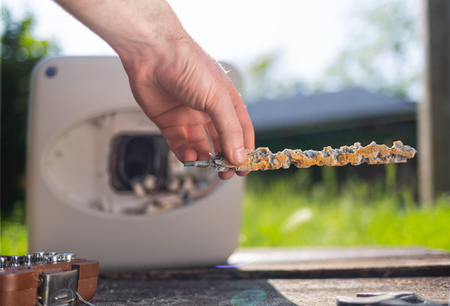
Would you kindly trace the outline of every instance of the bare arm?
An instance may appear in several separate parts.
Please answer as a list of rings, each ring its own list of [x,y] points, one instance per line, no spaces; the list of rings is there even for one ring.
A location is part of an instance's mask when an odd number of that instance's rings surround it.
[[[209,159],[209,145],[204,126],[212,140],[216,151],[221,150],[226,158],[233,164],[240,165],[246,161],[245,149],[254,149],[254,133],[252,124],[242,100],[232,83],[218,63],[207,54],[189,35],[182,26],[175,13],[165,0],[55,0],[62,6],[108,43],[118,54],[129,77],[131,88],[136,100],[148,117],[158,126],[173,152],[182,162]],[[231,178],[232,172],[218,174],[223,179]],[[244,176],[247,172],[237,173]]]

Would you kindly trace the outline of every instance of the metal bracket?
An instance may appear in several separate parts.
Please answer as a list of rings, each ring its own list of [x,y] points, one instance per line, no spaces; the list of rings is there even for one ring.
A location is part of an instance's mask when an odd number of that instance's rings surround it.
[[[67,271],[45,274],[40,274],[40,280],[42,283],[38,288],[38,295],[37,300],[44,306],[75,306],[76,294],[78,278],[78,271],[76,270]]]

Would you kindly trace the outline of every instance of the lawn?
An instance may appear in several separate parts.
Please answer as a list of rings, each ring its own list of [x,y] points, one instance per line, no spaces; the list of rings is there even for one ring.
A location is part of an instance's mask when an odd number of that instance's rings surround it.
[[[242,246],[315,246],[338,245],[342,246],[365,245],[417,245],[450,250],[450,197],[442,197],[429,207],[421,207],[417,203],[410,188],[395,188],[395,177],[396,165],[389,165],[386,181],[369,182],[353,179],[349,179],[339,185],[332,168],[324,168],[323,182],[312,184],[309,169],[300,169],[292,176],[270,180],[253,177],[249,177],[244,201],[242,230],[239,239]]]
[[[1,235],[0,254],[11,255],[22,255],[27,254],[27,235],[26,226],[23,224],[14,222],[6,221],[2,221],[1,228]]]
[[[346,179],[343,183],[339,183],[333,168],[324,167],[321,181],[313,183],[310,169],[299,169],[295,173],[284,176],[259,175],[252,172],[248,177],[244,201],[241,234],[239,238],[241,246],[322,246],[387,245],[422,246],[450,250],[450,197],[442,197],[429,207],[419,206],[410,188],[397,188],[395,182],[396,165],[388,165],[386,179],[370,182],[354,179]],[[0,254],[27,254],[26,226],[18,223],[3,221],[2,225]],[[20,219],[21,212],[17,210],[15,219]]]

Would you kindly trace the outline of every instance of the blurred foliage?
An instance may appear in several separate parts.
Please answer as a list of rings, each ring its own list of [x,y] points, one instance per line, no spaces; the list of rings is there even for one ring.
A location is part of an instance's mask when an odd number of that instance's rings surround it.
[[[23,221],[24,216],[24,212],[23,208],[19,205],[15,205],[10,213],[8,220],[2,220],[1,224],[0,239],[0,254],[28,254],[28,239],[26,227]]]
[[[278,80],[273,76],[277,75],[276,71],[279,67],[279,61],[281,54],[274,51],[257,57],[244,72],[245,94],[246,99],[249,103],[260,100],[278,98],[291,95],[298,93],[298,89],[302,87],[301,82],[297,80]]]
[[[422,50],[418,32],[419,21],[418,14],[418,0],[405,1],[401,0],[384,0],[380,1],[359,2],[355,9],[350,13],[349,20],[348,40],[345,48],[330,65],[320,80],[314,83],[303,82],[299,80],[277,79],[275,75],[283,75],[276,72],[282,68],[279,64],[282,53],[277,50],[260,56],[254,60],[244,72],[244,78],[247,98],[250,102],[287,96],[302,92],[317,92],[336,91],[347,88],[356,87],[361,87],[370,91],[397,98],[417,100],[421,94],[420,74],[422,69]]]
[[[18,222],[23,222],[24,214],[14,214],[14,210],[18,209],[23,211],[25,187],[25,164],[27,121],[29,82],[33,68],[40,59],[49,54],[56,53],[58,49],[55,43],[47,40],[38,40],[34,37],[33,30],[35,22],[33,16],[29,14],[22,20],[13,20],[7,8],[3,7],[2,12],[2,20],[3,32],[1,38],[1,52],[2,57],[1,70],[1,173],[1,219],[14,218]]]
[[[420,95],[421,87],[419,78],[422,68],[422,50],[417,29],[419,21],[417,7],[417,1],[389,0],[374,2],[369,6],[364,2],[360,2],[360,6],[351,14],[350,19],[351,30],[347,44],[347,49],[341,52],[326,72],[322,80],[315,85],[317,91],[332,90],[351,87],[362,87],[374,92],[399,98],[417,99]]]

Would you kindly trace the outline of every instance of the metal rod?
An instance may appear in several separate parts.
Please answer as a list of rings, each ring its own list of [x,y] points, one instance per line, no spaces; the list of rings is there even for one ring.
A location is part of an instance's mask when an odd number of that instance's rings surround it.
[[[206,160],[202,161],[194,161],[184,162],[184,166],[187,167],[191,167],[206,166],[210,166],[211,163],[210,160]]]

